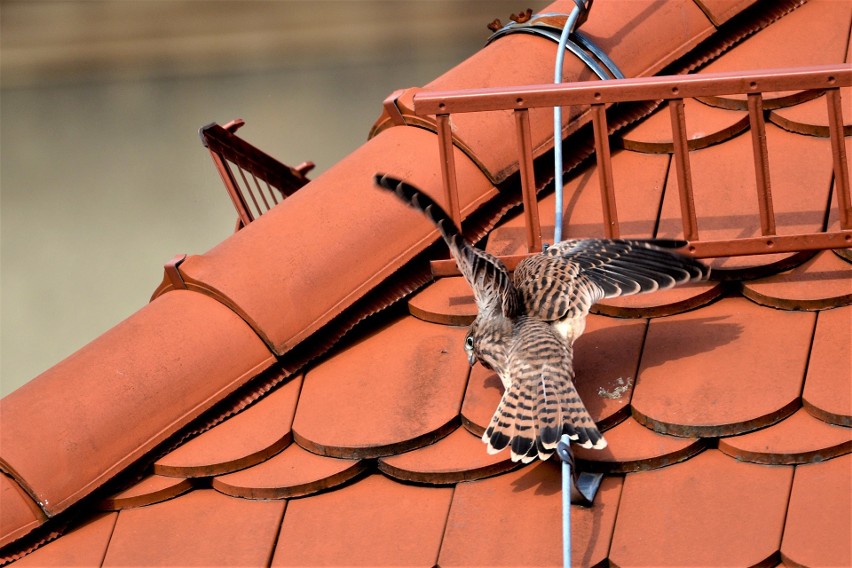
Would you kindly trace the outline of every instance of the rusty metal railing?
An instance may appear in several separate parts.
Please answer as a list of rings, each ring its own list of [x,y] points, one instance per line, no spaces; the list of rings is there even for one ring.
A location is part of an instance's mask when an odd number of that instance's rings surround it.
[[[211,157],[238,214],[237,230],[247,225],[303,186],[309,181],[306,175],[315,165],[311,162],[305,162],[293,168],[281,163],[234,134],[246,123],[241,119],[236,119],[223,126],[213,123],[200,128],[199,135],[203,145],[209,150]]]
[[[515,118],[520,174],[528,251],[533,253],[541,250],[541,232],[536,197],[529,115],[529,109],[559,106],[590,106],[601,193],[605,236],[612,238],[619,237],[618,212],[613,178],[606,109],[612,103],[665,100],[669,102],[674,146],[674,157],[684,238],[690,242],[686,251],[699,258],[777,253],[852,247],[852,219],[849,172],[846,155],[840,88],[852,86],[852,67],[846,65],[698,75],[684,75],[520,87],[436,92],[421,91],[414,96],[415,112],[421,116],[435,115],[443,179],[450,216],[460,225],[457,182],[452,144],[451,114],[511,110]],[[826,96],[835,185],[835,197],[840,219],[840,231],[777,235],[770,178],[762,95],[767,92],[825,90]],[[752,140],[761,236],[722,240],[701,240],[695,207],[684,108],[684,98],[746,94]],[[433,274],[440,276],[457,273],[453,260],[439,260],[432,263]],[[514,255],[502,258],[511,270],[526,255]]]

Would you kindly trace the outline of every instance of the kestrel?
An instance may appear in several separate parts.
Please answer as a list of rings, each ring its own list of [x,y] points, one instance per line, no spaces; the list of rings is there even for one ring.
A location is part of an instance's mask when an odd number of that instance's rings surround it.
[[[710,269],[694,259],[671,250],[687,245],[685,241],[664,240],[581,239],[563,241],[550,246],[545,252],[527,257],[519,263],[512,277],[498,258],[469,244],[445,211],[429,197],[411,185],[387,175],[376,174],[375,181],[378,186],[392,192],[405,203],[425,214],[437,227],[465,279],[471,286],[478,312],[466,336],[464,346],[471,366],[477,361],[498,374],[506,390],[482,438],[491,454],[510,447],[512,461],[530,462],[536,458],[547,459],[553,453],[562,434],[586,448],[603,449],[607,443],[583,404],[574,385],[573,342],[583,333],[586,318],[592,305],[603,299],[670,288],[678,284],[708,278]]]

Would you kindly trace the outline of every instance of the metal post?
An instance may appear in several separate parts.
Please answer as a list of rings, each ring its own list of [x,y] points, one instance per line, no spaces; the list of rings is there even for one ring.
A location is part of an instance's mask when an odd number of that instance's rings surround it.
[[[573,482],[572,473],[573,457],[570,446],[570,438],[563,434],[557,446],[557,452],[562,461],[562,502],[563,564],[564,568],[570,568],[571,564],[571,525],[570,514],[572,486]]]
[[[554,242],[562,241],[563,203],[563,177],[562,135],[562,107],[557,105],[553,107],[554,119],[554,182],[556,202],[555,211]],[[564,56],[568,39],[575,27],[583,6],[582,0],[574,0],[576,4],[567,18],[558,43],[556,61],[554,73],[554,84],[561,84],[564,64]]]

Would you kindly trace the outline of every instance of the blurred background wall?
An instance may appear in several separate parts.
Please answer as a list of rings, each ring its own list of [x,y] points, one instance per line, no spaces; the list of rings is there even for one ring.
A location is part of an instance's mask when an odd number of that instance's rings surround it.
[[[315,161],[314,177],[363,143],[385,97],[395,89],[426,84],[482,47],[489,33],[486,23],[532,6],[536,11],[547,3],[499,0],[179,1],[165,0],[1,1],[0,13],[0,394],[7,394],[67,356],[144,305],[162,277],[162,265],[177,253],[200,254],[231,234],[236,216],[208,155],[199,142],[196,129],[205,124],[242,117],[248,122],[239,135],[287,164]]]

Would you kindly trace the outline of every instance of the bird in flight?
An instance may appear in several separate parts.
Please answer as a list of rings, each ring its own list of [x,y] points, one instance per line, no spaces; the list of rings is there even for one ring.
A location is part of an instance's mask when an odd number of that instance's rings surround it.
[[[496,453],[508,447],[513,461],[529,462],[550,457],[563,433],[582,447],[602,449],[608,444],[583,404],[574,385],[573,343],[584,331],[586,318],[592,305],[603,299],[670,288],[683,282],[707,279],[710,269],[695,259],[674,251],[687,243],[678,240],[576,239],[556,243],[540,254],[531,255],[520,262],[511,276],[500,259],[468,243],[444,209],[414,186],[388,175],[375,174],[375,183],[430,219],[443,237],[462,274],[472,289],[478,312],[466,336],[464,347],[471,366],[478,361],[498,375],[504,387],[504,394],[482,438],[489,453]]]

